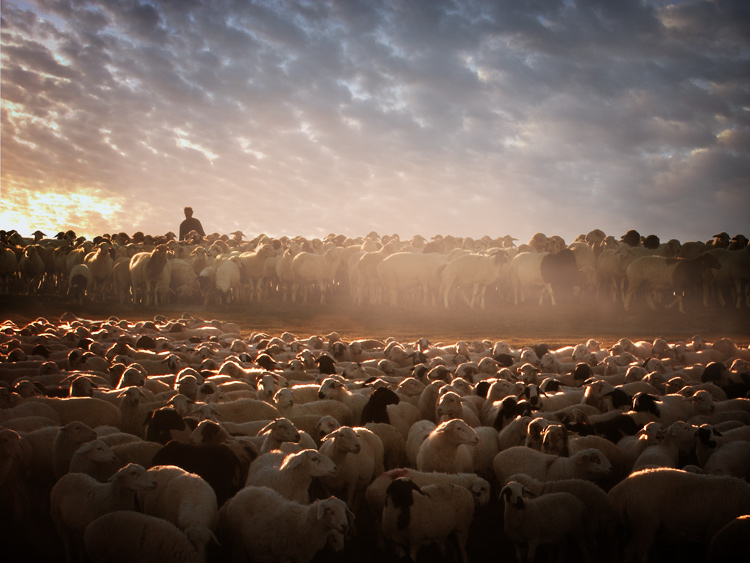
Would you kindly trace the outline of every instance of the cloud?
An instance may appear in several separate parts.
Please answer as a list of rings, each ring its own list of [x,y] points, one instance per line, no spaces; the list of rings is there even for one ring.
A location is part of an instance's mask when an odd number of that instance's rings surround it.
[[[74,230],[90,234],[138,230],[158,234],[177,229],[184,205],[192,205],[207,231],[319,236],[334,232],[356,237],[372,231],[413,235],[514,236],[524,241],[537,231],[572,238],[595,227],[618,236],[630,228],[682,240],[708,239],[716,231],[741,232],[746,225],[748,170],[748,9],[743,1],[623,2],[407,1],[248,2],[187,0],[180,2],[7,0],[2,13],[2,228],[38,225],[44,230]],[[100,199],[112,212],[81,211],[81,200],[55,197],[70,192]],[[48,210],[31,216],[23,201]]]

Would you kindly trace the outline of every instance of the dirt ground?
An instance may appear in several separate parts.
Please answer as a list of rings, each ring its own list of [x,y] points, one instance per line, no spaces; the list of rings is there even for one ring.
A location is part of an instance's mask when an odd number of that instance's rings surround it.
[[[636,303],[627,314],[620,304],[590,300],[539,306],[535,304],[514,305],[488,300],[486,310],[472,310],[460,303],[450,310],[418,304],[399,307],[353,307],[345,296],[333,294],[326,305],[290,303],[277,300],[207,309],[197,304],[176,304],[168,307],[148,308],[112,303],[75,304],[64,298],[53,296],[0,296],[0,320],[11,320],[19,326],[42,316],[55,323],[64,312],[69,311],[82,318],[103,319],[113,316],[130,321],[151,319],[160,314],[172,319],[188,313],[195,317],[234,322],[242,328],[243,337],[258,331],[274,336],[287,331],[301,337],[337,331],[344,340],[394,337],[402,341],[412,341],[425,335],[433,343],[451,343],[461,340],[502,340],[514,346],[531,345],[542,342],[555,346],[575,344],[594,337],[604,345],[610,345],[621,338],[650,341],[660,336],[671,342],[688,340],[697,334],[710,341],[725,337],[731,338],[740,346],[750,345],[750,316],[747,310],[704,308],[701,304],[686,303],[684,315],[675,308],[651,311],[645,303]]]

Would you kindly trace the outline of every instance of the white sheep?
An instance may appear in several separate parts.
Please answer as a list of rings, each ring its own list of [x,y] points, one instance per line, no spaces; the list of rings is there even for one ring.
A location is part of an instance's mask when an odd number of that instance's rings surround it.
[[[620,522],[628,527],[631,539],[625,551],[624,562],[636,560],[646,563],[657,532],[665,532],[684,541],[709,541],[725,525],[738,516],[750,514],[750,484],[733,477],[703,475],[670,468],[660,468],[640,471],[632,474],[612,488],[608,494],[612,506]]]
[[[459,419],[453,419],[442,423],[435,428],[420,445],[416,459],[416,467],[421,471],[437,471],[449,473],[474,472],[474,455],[471,447],[479,444],[479,438],[475,430]]]
[[[442,273],[441,295],[446,309],[450,307],[451,296],[454,291],[471,288],[472,292],[469,306],[473,310],[478,302],[480,309],[485,309],[485,299],[487,287],[495,283],[501,275],[504,267],[508,260],[508,255],[501,251],[491,255],[467,254],[456,257],[448,263]]]
[[[83,444],[97,438],[97,433],[87,425],[78,421],[72,421],[62,427],[60,427],[55,436],[51,451],[52,455],[52,469],[56,478],[59,478],[69,471],[70,462],[77,449]],[[36,451],[36,455],[41,458],[44,457],[41,451]],[[35,433],[40,436],[43,433]]]
[[[340,262],[341,254],[339,248],[333,247],[326,250],[324,254],[315,254],[303,251],[294,256],[292,260],[292,269],[294,273],[295,281],[292,291],[292,301],[296,300],[297,291],[302,288],[302,302],[306,304],[311,287],[315,284],[320,294],[320,305],[326,304],[326,294],[329,290],[329,286],[333,285],[335,276]]]
[[[69,473],[61,477],[53,487],[50,494],[50,511],[53,522],[64,545],[67,562],[75,561],[75,555],[83,552],[83,537],[86,526],[103,514],[117,510],[134,510],[136,505],[136,492],[140,490],[153,489],[156,485],[155,480],[144,468],[135,464],[130,464],[120,470],[106,483],[101,483],[92,477],[82,473]]]
[[[384,289],[390,300],[390,304],[395,307],[399,305],[399,292],[422,289],[423,302],[427,305],[433,304],[437,297],[441,280],[441,272],[448,262],[447,256],[437,253],[418,254],[410,252],[397,252],[387,257],[377,265],[376,269]]]
[[[515,473],[524,473],[538,480],[543,481],[577,478],[597,482],[612,473],[612,465],[604,454],[596,449],[586,449],[578,452],[570,457],[560,457],[543,453],[523,446],[515,446],[498,453],[493,462],[493,466],[498,483],[503,483],[511,475]]]
[[[514,305],[518,305],[521,302],[525,301],[525,290],[528,288],[540,288],[540,292],[538,301],[540,306],[543,302],[545,293],[549,295],[553,306],[556,302],[551,284],[546,282],[542,279],[541,268],[542,259],[549,253],[543,252],[520,252],[514,256],[508,264],[508,268],[513,294]]]
[[[695,444],[695,437],[699,428],[681,421],[677,421],[667,427],[661,437],[657,436],[656,443],[645,447],[633,464],[632,472],[650,468],[667,467],[676,468],[679,464],[680,454],[684,455],[693,451]]]
[[[384,538],[395,546],[400,556],[407,552],[411,561],[417,561],[418,552],[422,546],[437,542],[443,554],[446,554],[446,542],[449,536],[455,537],[462,563],[469,563],[466,548],[470,526],[473,520],[475,504],[473,495],[463,487],[452,484],[438,483],[420,487],[407,478],[402,477],[391,482],[386,491],[386,498],[381,517],[381,528]]]
[[[37,402],[45,404],[55,410],[60,421],[64,425],[73,421],[79,421],[93,428],[100,426],[109,426],[120,427],[122,416],[121,411],[114,405],[104,400],[91,397],[74,397],[64,398],[42,397],[31,397],[25,402]]]
[[[353,414],[354,420],[354,424],[359,424],[363,408],[368,403],[368,396],[358,393],[350,391],[344,383],[332,377],[327,377],[321,383],[318,394],[320,399],[337,400],[350,408]]]
[[[205,558],[208,546],[211,541],[218,543],[215,534],[218,523],[218,507],[215,493],[212,487],[201,477],[176,466],[153,466],[148,471],[158,485],[152,490],[142,490],[137,493],[139,509],[146,514],[164,519],[175,525],[183,532],[200,555]]]
[[[557,545],[560,551],[560,560],[567,540],[573,538],[586,559],[589,559],[585,538],[586,533],[585,520],[586,507],[583,502],[568,492],[552,492],[533,498],[528,498],[523,495],[528,492],[522,484],[512,480],[502,488],[499,496],[504,502],[504,531],[514,545],[518,562],[528,561],[533,563],[538,547],[543,544]]]
[[[611,554],[613,554],[617,544],[616,531],[616,518],[606,492],[599,486],[587,480],[575,479],[568,479],[544,482],[539,481],[524,474],[516,474],[508,477],[507,482],[515,481],[522,484],[535,498],[550,493],[565,492],[573,495],[581,501],[586,508],[584,515],[584,528],[589,546],[596,546],[600,536],[604,536],[612,550]]]
[[[288,500],[275,491],[266,487],[249,486],[241,490],[220,509],[220,527],[233,547],[235,558],[239,560],[248,557],[256,563],[275,563],[279,561],[310,562],[317,552],[327,544],[331,530],[347,536],[349,529],[349,520],[354,517],[341,500],[332,497],[307,505]]]
[[[248,301],[262,298],[262,283],[267,274],[266,267],[266,259],[276,256],[276,251],[271,244],[263,243],[256,248],[255,251],[241,253],[238,260],[242,275],[243,283],[247,285],[246,295],[245,297]]]
[[[331,399],[314,400],[306,403],[296,404],[293,394],[293,390],[289,388],[283,388],[278,390],[274,396],[274,404],[281,415],[293,420],[301,416],[323,416],[328,415],[333,417],[342,425],[350,425],[354,423],[354,415],[351,408],[342,402]]]
[[[374,480],[367,488],[365,498],[368,506],[373,514],[380,515],[384,506],[387,488],[394,480],[402,477],[410,479],[419,487],[438,483],[458,485],[467,489],[473,496],[477,506],[487,506],[490,501],[490,483],[474,473],[458,473],[424,472],[409,468],[397,468],[383,473]]]
[[[178,527],[165,519],[140,513],[133,510],[117,510],[103,515],[91,522],[84,531],[83,538],[86,554],[92,561],[116,563],[129,563],[135,561],[147,563],[162,563],[166,561],[173,563],[201,563],[205,560]]]
[[[358,496],[363,493],[369,484],[384,471],[384,448],[381,440],[375,433],[363,427],[351,427],[343,426],[325,436],[319,449],[320,453],[330,458],[336,464],[336,469],[333,475],[322,477],[321,481],[329,491],[342,496],[350,508],[354,509],[359,500]]]
[[[750,442],[739,440],[727,442],[715,450],[704,464],[703,469],[707,475],[722,475],[731,476],[747,480],[750,479]]]
[[[272,488],[286,498],[304,504],[309,504],[310,498],[308,490],[313,478],[333,475],[336,470],[336,465],[330,458],[313,449],[307,449],[297,453],[285,454],[278,452],[269,452],[258,457],[250,466],[246,481],[246,486],[266,486]]]
[[[216,269],[215,282],[215,294],[218,304],[223,304],[227,305],[233,302],[238,303],[242,301],[242,284],[240,267],[237,263],[235,258],[229,258],[218,265]]]
[[[99,481],[103,481],[107,478],[111,476],[112,472],[109,467],[117,460],[115,452],[102,440],[96,439],[85,443],[78,448],[74,453],[70,461],[69,472],[74,473],[84,473],[93,477]]]

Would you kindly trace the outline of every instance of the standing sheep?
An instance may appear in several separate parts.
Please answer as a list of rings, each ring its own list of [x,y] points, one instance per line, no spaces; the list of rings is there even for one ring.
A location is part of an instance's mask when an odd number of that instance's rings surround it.
[[[524,473],[538,480],[543,481],[577,478],[597,482],[612,473],[612,465],[603,453],[596,449],[584,449],[569,457],[559,457],[555,455],[546,454],[524,446],[515,446],[506,450],[500,451],[494,459],[493,466],[498,483],[504,483],[509,476],[518,473]]]
[[[585,542],[585,513],[587,508],[583,502],[568,492],[560,492],[548,493],[535,498],[525,498],[524,493],[530,492],[520,483],[512,480],[500,491],[500,497],[504,502],[504,531],[514,544],[518,563],[533,562],[538,548],[541,544],[555,544],[562,550],[566,547],[565,542],[570,538],[575,540],[586,560],[588,560],[588,554]],[[524,545],[526,549],[526,557],[524,557]],[[558,558],[562,560],[562,552]]]
[[[469,531],[474,515],[475,502],[471,493],[463,487],[452,484],[432,484],[421,488],[408,478],[398,478],[389,485],[386,491],[386,500],[382,511],[381,528],[385,539],[393,543],[401,555],[407,551],[411,561],[417,561],[418,552],[423,545],[438,542],[444,555],[446,551],[446,541],[451,534],[456,538],[462,563],[468,563],[468,555],[466,549]]]
[[[276,563],[280,561],[295,563],[306,563],[311,561],[317,552],[325,546],[332,531],[347,535],[349,530],[349,519],[354,517],[341,500],[332,497],[306,505],[286,499],[276,492],[266,487],[248,486],[237,493],[220,511],[220,528],[234,552],[235,560],[241,560],[248,556],[254,563]]]
[[[475,430],[460,419],[453,419],[442,423],[431,432],[419,447],[416,459],[416,467],[421,471],[437,471],[449,473],[474,472],[473,450],[468,446],[476,446],[479,442],[479,438]]]
[[[646,563],[658,531],[663,531],[681,538],[685,541],[709,541],[725,525],[738,516],[750,514],[750,484],[733,477],[701,475],[671,468],[643,470],[632,474],[610,490],[609,499],[618,518],[630,530],[630,541],[626,549],[624,559],[626,563],[636,559],[641,563]]]
[[[216,496],[210,485],[199,476],[175,466],[155,466],[147,470],[156,482],[156,488],[152,490],[144,490],[137,493],[139,508],[146,514],[164,519],[176,526],[183,532],[198,553],[205,559],[208,545],[212,541],[219,543],[214,534],[218,523],[218,510]]]
[[[136,506],[136,491],[156,488],[155,480],[142,466],[130,464],[120,470],[106,483],[100,483],[90,476],[82,473],[69,473],[60,478],[51,490],[50,497],[52,519],[65,547],[66,560],[71,563],[76,559],[75,555],[83,552],[83,537],[86,526],[103,514],[117,510],[134,510]]]
[[[86,555],[94,562],[129,563],[136,561],[140,563],[201,563],[205,560],[191,544],[181,530],[172,523],[162,518],[139,513],[132,510],[117,510],[100,516],[86,527],[83,537]]]

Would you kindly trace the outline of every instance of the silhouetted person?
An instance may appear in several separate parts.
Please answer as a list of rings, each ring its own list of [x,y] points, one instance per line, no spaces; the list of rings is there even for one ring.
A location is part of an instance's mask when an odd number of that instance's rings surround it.
[[[203,237],[205,233],[199,220],[193,217],[193,208],[188,206],[184,208],[185,220],[180,224],[179,235],[179,241],[185,240],[187,236],[191,231],[195,231]]]

